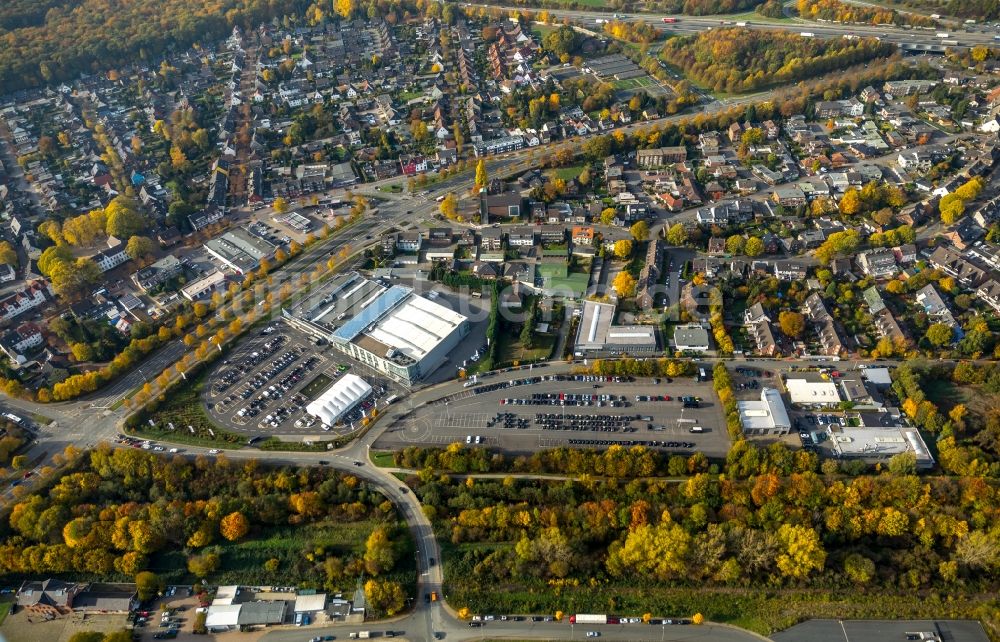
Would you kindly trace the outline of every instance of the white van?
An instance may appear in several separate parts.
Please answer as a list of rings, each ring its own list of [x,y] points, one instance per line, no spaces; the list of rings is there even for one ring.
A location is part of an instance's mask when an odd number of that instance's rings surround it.
[[[692,426],[689,430],[690,433],[704,433],[705,431],[703,427],[699,426],[695,425],[697,426]]]

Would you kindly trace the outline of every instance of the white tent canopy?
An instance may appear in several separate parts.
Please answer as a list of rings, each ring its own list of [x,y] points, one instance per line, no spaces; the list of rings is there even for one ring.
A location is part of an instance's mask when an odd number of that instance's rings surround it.
[[[372,392],[371,386],[360,377],[352,374],[346,374],[306,407],[306,412],[322,421],[326,426],[333,426],[341,417],[347,413]]]

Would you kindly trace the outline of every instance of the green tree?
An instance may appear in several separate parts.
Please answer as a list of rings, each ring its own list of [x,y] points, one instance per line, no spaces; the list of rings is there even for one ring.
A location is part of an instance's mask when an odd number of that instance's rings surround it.
[[[164,585],[162,579],[155,573],[148,571],[141,571],[135,577],[136,589],[140,600],[148,600],[160,593]]]
[[[726,253],[733,255],[738,255],[743,253],[746,241],[746,239],[741,235],[731,235],[726,240]]]
[[[941,347],[952,342],[953,330],[949,325],[942,323],[935,323],[930,326],[927,331],[925,336],[930,343],[937,347]]]
[[[135,235],[129,238],[126,248],[126,253],[134,260],[139,261],[151,258],[154,254],[156,245],[153,240],[148,237]]]
[[[16,251],[9,241],[0,241],[0,264],[6,265],[10,265],[16,268],[18,264],[18,259]]]
[[[855,583],[864,585],[870,583],[875,576],[876,568],[873,561],[857,553],[852,553],[845,558],[844,565],[845,574]]]

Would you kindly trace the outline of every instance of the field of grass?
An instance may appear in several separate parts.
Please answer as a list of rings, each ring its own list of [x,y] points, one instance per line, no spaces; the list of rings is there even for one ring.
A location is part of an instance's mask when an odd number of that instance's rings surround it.
[[[129,433],[155,440],[165,440],[170,442],[197,446],[239,448],[244,445],[244,437],[235,433],[227,431],[215,424],[207,414],[200,398],[203,380],[199,379],[193,383],[175,388],[149,415],[154,425],[150,425],[149,421],[142,421]],[[172,431],[169,427],[170,423],[175,427]]]
[[[378,467],[385,468],[394,467],[395,465],[392,452],[372,452],[370,455],[371,462]]]
[[[505,333],[501,336],[498,351],[498,360],[500,365],[505,365],[517,361],[521,363],[526,363],[548,359],[554,347],[556,337],[551,334],[535,334],[532,348],[526,348],[515,336]]]
[[[316,399],[330,384],[333,380],[328,375],[320,373],[312,381],[302,388],[300,392],[309,399],[312,400]]]
[[[386,522],[379,516],[374,517],[354,522],[328,521],[312,524],[272,527],[259,532],[252,531],[248,538],[236,543],[225,543],[217,548],[221,558],[220,569],[207,578],[192,577],[187,571],[187,559],[183,551],[176,550],[154,555],[150,567],[168,582],[192,582],[205,579],[221,584],[277,585],[322,588],[324,576],[322,561],[330,555],[344,559],[363,554],[367,538],[375,528]],[[402,582],[411,592],[414,579],[413,546],[406,527],[398,524],[394,540],[399,552],[398,569],[384,577]],[[265,571],[264,564],[271,559],[278,559],[279,563],[276,572]],[[349,591],[354,589],[354,582],[345,580],[339,589]],[[391,512],[388,518],[390,523],[395,520]]]
[[[746,22],[751,23],[755,22],[762,23],[789,23],[794,21],[790,18],[786,17],[776,18],[765,17],[753,11],[730,14],[720,14],[717,16],[720,20],[736,22]]]
[[[805,590],[791,589],[724,587],[719,588],[638,586],[628,582],[598,582],[593,587],[564,585],[555,590],[541,580],[510,583],[501,591],[478,585],[472,569],[450,561],[475,548],[479,557],[487,557],[492,550],[509,547],[514,543],[453,545],[443,542],[446,578],[445,589],[450,604],[457,608],[467,606],[474,612],[551,614],[557,612],[611,612],[627,616],[640,616],[648,611],[659,617],[688,617],[701,612],[708,620],[726,623],[767,635],[811,618],[876,619],[917,619],[956,618],[989,619],[990,603],[974,596],[950,595],[946,599],[937,594],[866,594],[860,599],[856,589]]]
[[[577,178],[585,166],[582,164],[565,167],[563,167],[547,171],[546,174],[556,178],[560,178],[564,180],[568,180]]]
[[[0,626],[9,614],[13,604],[12,602],[7,601],[5,602],[0,602]]]

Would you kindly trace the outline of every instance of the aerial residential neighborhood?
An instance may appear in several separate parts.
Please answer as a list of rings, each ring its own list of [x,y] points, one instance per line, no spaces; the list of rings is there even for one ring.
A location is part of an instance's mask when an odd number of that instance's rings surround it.
[[[986,641],[1000,639],[996,597],[1000,581],[1000,14],[989,2],[708,1],[599,3],[528,0],[515,7],[421,0],[251,3],[244,0],[93,3],[55,0],[0,7],[0,494],[0,638],[13,641],[116,642],[151,640],[554,640]]]

